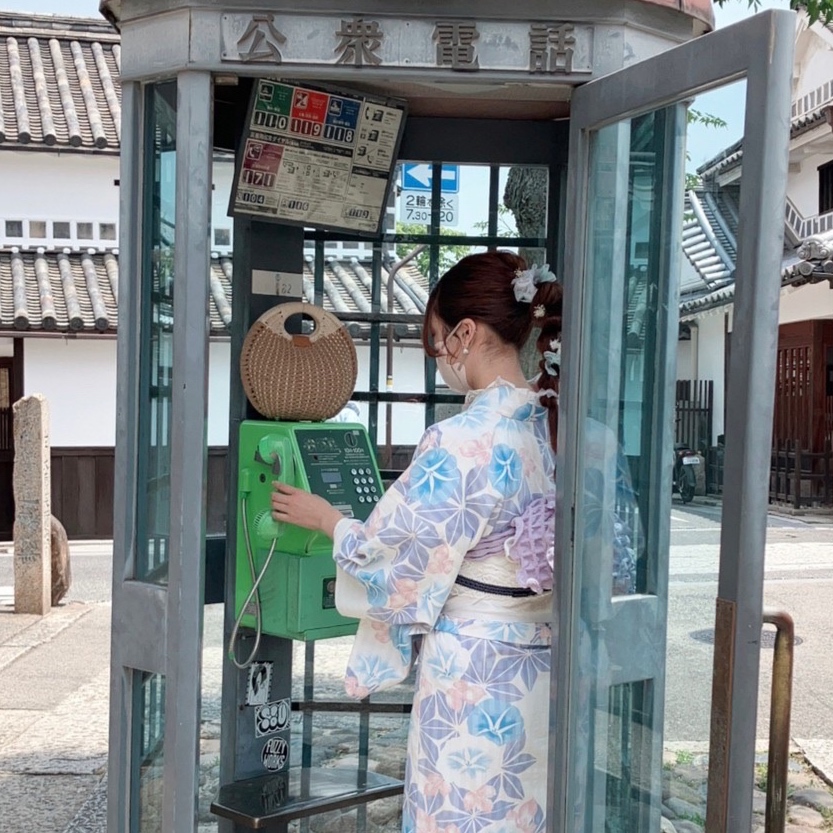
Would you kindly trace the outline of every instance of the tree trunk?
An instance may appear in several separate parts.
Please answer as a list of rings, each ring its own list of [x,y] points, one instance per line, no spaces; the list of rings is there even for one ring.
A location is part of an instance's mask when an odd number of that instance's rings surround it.
[[[513,214],[519,236],[544,238],[546,234],[546,227],[548,192],[548,172],[546,168],[514,166],[510,169],[503,197],[504,204]],[[538,375],[540,358],[535,343],[539,332],[534,328],[532,335],[521,352],[521,364],[527,379]],[[546,260],[546,248],[519,248],[519,254],[527,261],[528,265],[541,264]]]

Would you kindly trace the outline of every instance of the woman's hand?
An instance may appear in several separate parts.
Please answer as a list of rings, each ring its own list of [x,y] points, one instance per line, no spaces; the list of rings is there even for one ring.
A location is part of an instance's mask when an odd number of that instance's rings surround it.
[[[312,530],[323,532],[332,539],[336,524],[344,517],[341,512],[333,507],[328,501],[321,497],[283,483],[273,482],[274,489],[271,499],[272,516],[275,521],[288,523]]]

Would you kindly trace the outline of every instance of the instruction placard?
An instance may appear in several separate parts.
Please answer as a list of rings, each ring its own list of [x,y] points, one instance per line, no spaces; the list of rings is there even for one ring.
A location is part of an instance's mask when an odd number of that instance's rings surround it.
[[[283,82],[260,79],[255,84],[248,125],[237,162],[235,185],[231,199],[230,213],[256,215],[259,219],[357,233],[375,234],[380,231],[405,120],[405,106],[402,102],[343,92],[337,93]]]

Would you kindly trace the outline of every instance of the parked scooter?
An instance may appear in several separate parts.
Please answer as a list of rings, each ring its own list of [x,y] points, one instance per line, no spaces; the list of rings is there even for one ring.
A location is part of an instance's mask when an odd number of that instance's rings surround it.
[[[675,492],[679,493],[683,503],[689,503],[694,497],[697,479],[696,472],[700,462],[699,456],[686,445],[675,445],[675,452],[672,479],[672,494]]]

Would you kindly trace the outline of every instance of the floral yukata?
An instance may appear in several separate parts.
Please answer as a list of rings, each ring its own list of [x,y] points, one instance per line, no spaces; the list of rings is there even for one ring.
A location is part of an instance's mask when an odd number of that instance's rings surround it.
[[[534,392],[498,381],[488,388],[469,395],[465,411],[428,429],[418,446],[410,466],[380,501],[364,524],[344,518],[335,529],[334,556],[338,569],[336,601],[341,612],[361,619],[346,677],[347,694],[359,698],[402,681],[412,667],[415,637],[421,636],[417,682],[409,734],[403,818],[404,833],[535,833],[544,830],[551,640],[554,456],[548,441],[547,414]],[[472,588],[476,584],[527,591],[529,595],[510,597]]]

